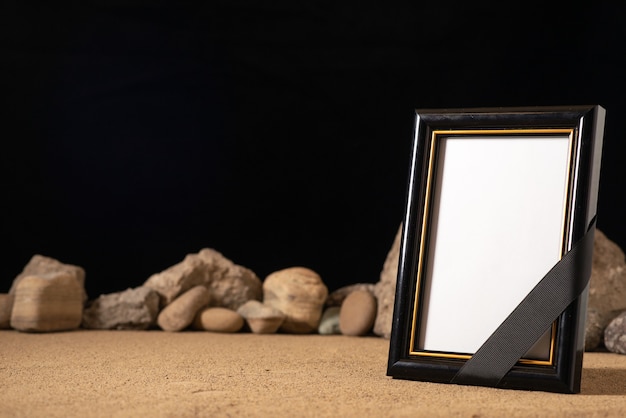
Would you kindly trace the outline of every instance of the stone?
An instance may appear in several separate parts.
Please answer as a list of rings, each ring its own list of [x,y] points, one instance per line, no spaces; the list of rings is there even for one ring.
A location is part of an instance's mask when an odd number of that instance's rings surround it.
[[[208,289],[212,299],[212,304],[217,307],[224,307],[234,310],[249,300],[262,300],[262,283],[253,271],[235,264],[217,251],[209,248],[204,248],[196,254],[188,254],[182,262],[178,263],[159,273],[154,274],[147,279],[144,285],[158,292],[161,300],[160,305],[165,307],[184,292],[197,285],[201,285]]]
[[[37,254],[35,254],[24,267],[22,272],[15,278],[9,291],[9,294],[13,294],[19,283],[24,277],[31,276],[39,276],[46,275],[49,273],[65,273],[75,278],[82,289],[82,296],[83,302],[86,302],[88,298],[85,289],[85,272],[82,267],[75,265],[63,263],[53,258]]]
[[[318,333],[321,335],[328,335],[341,334],[339,323],[340,307],[338,306],[332,306],[325,309],[322,315],[318,329]]]
[[[277,309],[284,313],[286,317],[280,328],[283,332],[298,334],[306,334],[317,330],[321,316],[324,303],[328,295],[328,289],[318,274],[312,270],[304,267],[293,267],[274,272],[267,276],[263,284],[263,299],[264,303]]]
[[[162,330],[173,332],[180,331],[188,327],[193,321],[198,311],[210,304],[211,296],[208,290],[204,286],[198,285],[188,290],[165,307],[159,314],[157,318],[157,323]]]
[[[159,297],[156,291],[145,286],[141,286],[136,288],[114,293],[102,295],[90,303],[84,310],[82,324],[83,328],[90,329],[131,330],[143,330],[148,329],[154,325],[159,311]]]
[[[13,296],[5,293],[1,293],[0,296],[0,329],[10,329],[10,320],[12,307],[13,303]]]
[[[371,283],[359,283],[342,287],[330,293],[327,298],[325,304],[326,307],[332,307],[334,306],[339,307],[347,296],[354,291],[359,290],[365,290],[374,293],[375,285]]]
[[[252,332],[256,334],[269,334],[276,333],[285,319],[285,314],[277,309],[255,300],[250,300],[239,308],[237,311],[245,320]]]
[[[608,350],[614,353],[622,354],[626,354],[626,310],[611,320],[605,329],[604,334],[604,344],[607,349]]]
[[[84,304],[83,299],[85,292],[81,282],[77,280],[75,275],[67,271],[59,271],[41,274],[21,276],[19,282],[12,289],[14,297],[10,323],[11,327],[19,331],[32,332],[42,332],[61,331],[77,329],[81,325]]]
[[[598,339],[596,335],[598,329],[604,330],[611,320],[620,312],[626,310],[626,262],[624,253],[621,248],[601,231],[596,228],[594,240],[594,249],[592,261],[592,272],[589,287],[589,293],[585,339],[585,350],[590,351],[595,349],[601,344],[602,338]]]
[[[339,327],[342,334],[350,336],[362,336],[368,334],[372,329],[376,317],[377,307],[377,302],[375,296],[370,292],[366,290],[358,290],[349,294],[345,299],[340,309]]]
[[[397,231],[391,247],[387,255],[381,272],[379,282],[375,283],[374,294],[377,300],[377,313],[373,329],[374,334],[389,339],[391,335],[392,322],[395,297],[400,247],[402,231],[402,224]]]
[[[244,323],[244,319],[241,315],[234,311],[226,308],[218,307],[209,307],[201,310],[197,313],[192,324],[192,328],[198,330],[203,330],[212,332],[231,333],[235,333],[242,329]]]
[[[601,317],[601,314],[597,310],[592,308],[587,310],[586,316],[586,320],[584,350],[587,351],[592,351],[598,348],[603,343],[604,335],[604,331],[607,321]]]
[[[250,318],[246,319],[246,322],[251,331],[256,334],[272,334],[277,332],[281,325],[284,321],[284,317],[269,317],[267,318]]]

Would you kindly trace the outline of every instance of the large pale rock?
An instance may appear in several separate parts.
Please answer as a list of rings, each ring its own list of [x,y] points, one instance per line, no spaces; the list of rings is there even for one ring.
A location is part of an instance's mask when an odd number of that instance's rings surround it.
[[[162,330],[175,332],[183,330],[192,323],[196,315],[200,310],[208,305],[211,299],[210,292],[203,286],[199,285],[191,288],[177,298],[160,312],[157,318],[157,323]]]
[[[251,331],[257,334],[271,334],[277,332],[280,326],[285,321],[285,314],[279,310],[271,306],[267,305],[255,300],[251,300],[240,306],[237,311],[246,321]]]
[[[588,310],[585,340],[585,350],[590,351],[596,349],[600,344],[604,330],[617,313],[626,310],[626,264],[624,252],[616,243],[612,241],[600,230],[595,231],[592,271],[589,288]]]
[[[144,285],[155,290],[159,293],[162,306],[166,306],[182,293],[197,285],[202,285],[208,289],[214,306],[228,308],[234,310],[249,300],[262,300],[262,285],[261,281],[254,272],[246,268],[235,264],[220,253],[212,249],[205,248],[196,254],[188,254],[183,261],[167,269],[148,278]]]
[[[159,312],[159,297],[156,291],[145,286],[141,286],[136,288],[114,293],[99,296],[84,310],[82,326],[89,329],[145,330],[155,324],[157,316]]]
[[[63,263],[55,259],[37,254],[33,256],[25,266],[22,272],[15,278],[9,291],[10,298],[12,302],[10,326],[22,331],[42,332],[75,329],[80,325],[84,304],[88,298],[84,288],[85,272],[82,267]]]
[[[374,334],[389,339],[391,334],[392,321],[395,297],[396,285],[402,229],[402,225],[400,225],[393,242],[390,251],[389,251],[380,274],[380,279],[374,288],[374,294],[377,300],[377,314],[373,329]]]
[[[22,279],[28,276],[38,276],[47,275],[50,273],[64,273],[73,277],[78,282],[82,289],[82,296],[83,302],[87,302],[87,296],[84,285],[85,281],[85,272],[82,267],[75,265],[62,263],[56,259],[36,254],[29,261],[25,266],[20,274],[15,278],[9,291],[9,294],[13,294],[18,285]]]
[[[6,329],[10,328],[10,320],[12,307],[13,303],[13,299],[12,295],[6,294],[0,294],[0,329]]]
[[[317,330],[325,301],[328,295],[328,289],[318,274],[312,270],[302,267],[292,267],[269,274],[263,283],[263,297],[264,303],[278,309],[286,315],[285,320],[279,329],[287,333],[306,334]]]
[[[11,315],[11,327],[20,331],[33,332],[43,332],[69,330],[78,328],[81,324],[84,301],[83,303],[84,288],[74,275],[66,271],[61,271],[44,274],[22,276],[16,286],[12,288],[14,300]]]
[[[626,309],[626,264],[624,252],[599,229],[595,233],[592,271],[589,288],[589,294],[585,338],[585,350],[589,351],[598,347],[602,340],[604,329],[617,313]],[[391,330],[401,235],[401,228],[400,226],[381,272],[380,281],[376,284],[374,292],[378,301],[378,312],[374,327],[374,334],[387,338],[391,336]]]

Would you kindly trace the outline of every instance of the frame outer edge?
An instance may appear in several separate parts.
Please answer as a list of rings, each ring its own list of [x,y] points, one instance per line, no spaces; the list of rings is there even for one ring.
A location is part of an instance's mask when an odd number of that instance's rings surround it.
[[[606,109],[599,105],[594,108],[595,111],[593,117],[593,137],[594,145],[593,143],[592,169],[590,183],[590,191],[589,212],[587,216],[587,223],[588,225],[597,212],[597,206],[599,190],[603,141],[605,126]]]
[[[408,224],[407,220],[416,218],[410,214],[416,210],[416,201],[415,184],[420,181],[420,175],[417,171],[420,164],[417,164],[418,156],[421,150],[419,146],[419,136],[423,129],[423,122],[417,110],[415,113],[409,175],[405,197],[405,206],[406,208],[403,220],[396,284],[392,322],[392,330],[390,339],[389,354],[387,373],[388,376],[396,376],[396,373],[392,373],[395,364],[402,360],[407,343],[406,330],[406,314],[407,304],[406,299],[401,296],[408,293],[406,288],[411,284],[406,278],[408,273],[406,266],[407,253],[409,249],[413,247],[413,244],[408,245],[407,241],[412,241],[416,238],[412,232],[413,226]]]

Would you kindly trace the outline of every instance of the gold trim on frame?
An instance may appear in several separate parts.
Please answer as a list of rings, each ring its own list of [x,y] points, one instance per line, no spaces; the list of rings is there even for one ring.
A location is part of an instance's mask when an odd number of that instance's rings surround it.
[[[428,168],[425,201],[422,222],[422,228],[420,240],[416,287],[414,296],[409,355],[440,358],[445,359],[471,359],[471,354],[428,351],[419,351],[415,349],[417,317],[420,300],[419,296],[424,270],[425,247],[428,234],[428,225],[430,217],[430,206],[432,198],[433,174],[437,152],[438,137],[481,135],[512,135],[516,136],[525,135],[560,135],[567,134],[569,139],[567,182],[565,197],[562,228],[561,255],[565,254],[571,245],[570,234],[572,218],[571,213],[571,200],[574,181],[572,174],[572,167],[575,162],[576,153],[577,131],[573,128],[541,128],[539,129],[494,129],[436,130],[432,131],[428,160]],[[532,365],[552,366],[555,362],[556,336],[557,327],[556,320],[552,326],[551,334],[550,351],[548,360],[520,359],[519,364]]]

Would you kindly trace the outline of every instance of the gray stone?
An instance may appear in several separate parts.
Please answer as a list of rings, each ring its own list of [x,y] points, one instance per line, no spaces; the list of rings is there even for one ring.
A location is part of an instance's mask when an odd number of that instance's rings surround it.
[[[228,308],[234,310],[249,300],[262,300],[262,285],[261,281],[254,272],[246,268],[235,264],[220,253],[210,248],[205,248],[196,254],[188,254],[183,261],[159,273],[153,275],[147,279],[144,285],[158,292],[161,299],[161,306],[166,306],[177,297],[194,286],[201,285],[208,289],[214,306]]]
[[[160,312],[157,318],[157,323],[162,330],[174,332],[180,331],[191,325],[196,315],[200,310],[208,305],[211,299],[210,292],[203,286],[199,285],[191,288],[177,298]]]
[[[598,348],[603,342],[605,328],[607,323],[606,321],[597,310],[592,308],[587,310],[586,318],[585,337],[585,345],[584,347],[585,351],[592,351]]]
[[[613,319],[612,319],[605,329],[604,334],[604,344],[608,351],[620,354],[626,354],[626,310]]]
[[[318,333],[322,335],[326,335],[341,334],[339,323],[340,307],[338,306],[332,306],[325,309],[322,315],[318,329]]]
[[[402,225],[400,225],[393,242],[390,250],[388,253],[381,272],[379,282],[375,284],[374,294],[377,300],[377,313],[373,329],[374,334],[388,339],[391,335],[391,331],[393,315],[398,267]]]
[[[604,329],[616,314],[626,309],[626,263],[624,253],[620,247],[612,241],[600,230],[595,231],[592,271],[589,288],[589,294],[585,340],[585,349],[589,351],[596,349],[601,342],[596,336],[599,329]]]
[[[83,328],[92,329],[142,330],[147,329],[154,325],[159,311],[159,297],[155,290],[143,286],[132,289],[130,288],[125,291],[102,295],[90,303],[84,311],[82,324]]]

